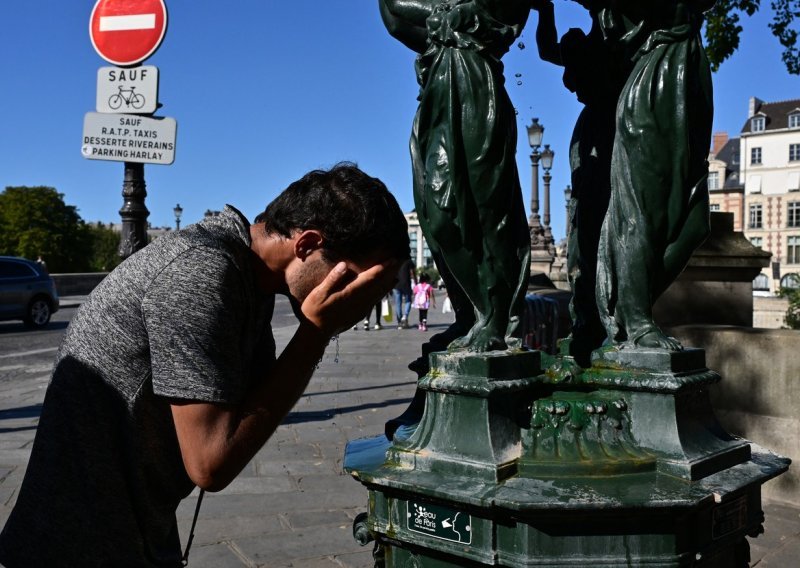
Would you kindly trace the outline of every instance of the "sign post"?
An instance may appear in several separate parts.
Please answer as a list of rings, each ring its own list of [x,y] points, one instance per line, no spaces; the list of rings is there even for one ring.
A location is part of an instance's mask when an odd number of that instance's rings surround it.
[[[97,113],[88,113],[84,120],[82,154],[89,159],[124,161],[123,206],[119,212],[122,222],[122,230],[119,255],[124,259],[147,245],[146,220],[149,214],[145,204],[146,192],[144,163],[171,164],[174,158],[176,124],[173,118],[158,119],[142,116],[154,113],[158,107],[158,68],[149,66],[138,66],[158,49],[164,38],[167,27],[167,12],[165,0],[97,0],[90,17],[89,33],[92,44],[101,58],[118,67],[104,67],[99,70],[96,107]]]

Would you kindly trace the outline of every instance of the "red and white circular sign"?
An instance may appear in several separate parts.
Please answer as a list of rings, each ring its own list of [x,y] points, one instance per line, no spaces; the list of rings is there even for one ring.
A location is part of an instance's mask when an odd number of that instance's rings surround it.
[[[99,55],[108,62],[120,66],[131,66],[142,62],[156,51],[164,38],[167,26],[167,10],[164,0],[98,0],[92,11],[89,28],[92,44]]]

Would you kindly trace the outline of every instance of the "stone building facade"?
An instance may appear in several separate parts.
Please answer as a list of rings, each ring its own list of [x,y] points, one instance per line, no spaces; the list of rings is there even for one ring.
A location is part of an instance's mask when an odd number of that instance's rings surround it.
[[[772,254],[772,262],[754,279],[754,291],[763,294],[775,294],[782,287],[797,287],[800,283],[800,178],[800,99],[776,102],[765,102],[754,97],[749,100],[748,115],[738,138],[729,139],[723,134],[716,135],[709,161],[709,183],[711,210],[734,212],[734,226],[745,233],[746,237],[755,245]]]

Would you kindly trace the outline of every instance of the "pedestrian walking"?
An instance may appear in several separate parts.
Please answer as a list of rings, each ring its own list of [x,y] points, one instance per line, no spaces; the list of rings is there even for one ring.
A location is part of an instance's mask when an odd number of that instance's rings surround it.
[[[419,320],[418,329],[421,331],[427,331],[427,315],[430,307],[436,308],[434,290],[430,283],[430,278],[428,274],[423,272],[419,277],[419,281],[415,286],[413,290],[414,299],[413,304],[414,308],[419,309]]]
[[[394,289],[394,294],[396,313],[395,311],[398,329],[404,329],[409,327],[408,323],[408,319],[412,305],[412,288],[416,284],[415,267],[413,262],[409,257],[402,265],[397,275],[397,279]]]

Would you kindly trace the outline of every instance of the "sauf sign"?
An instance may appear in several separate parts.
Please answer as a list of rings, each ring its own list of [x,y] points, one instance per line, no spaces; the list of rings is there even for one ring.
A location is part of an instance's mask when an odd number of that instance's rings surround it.
[[[114,114],[94,113],[86,113],[84,120],[84,142],[81,153],[88,159],[148,163],[168,165],[174,161],[176,128],[176,121],[171,118],[154,118]]]
[[[98,70],[96,108],[98,112],[115,113],[132,113],[151,114],[156,111],[158,100],[158,68],[154,66],[139,66],[134,68],[124,69],[116,67],[102,67]]]
[[[81,152],[84,158],[139,163],[170,164],[174,161],[176,134],[176,121],[171,118],[144,116],[154,114],[159,107],[158,98],[159,72],[158,67],[139,65],[159,48],[165,36],[167,25],[167,12],[164,0],[97,0],[90,18],[89,29],[91,41],[98,54],[114,66],[101,67],[97,74],[96,111],[85,114]]]

